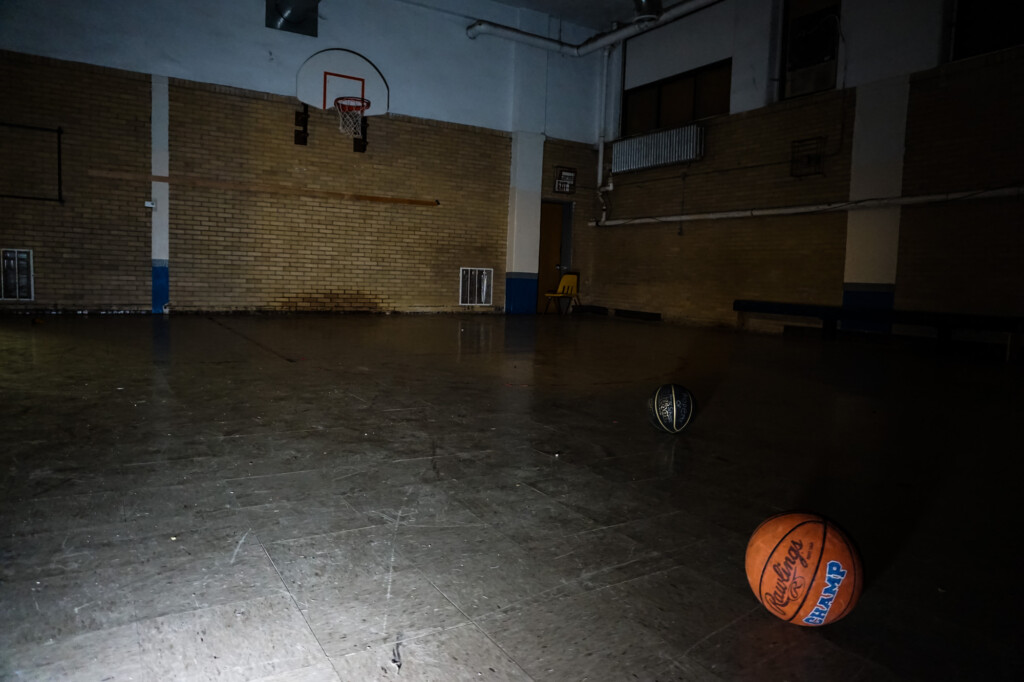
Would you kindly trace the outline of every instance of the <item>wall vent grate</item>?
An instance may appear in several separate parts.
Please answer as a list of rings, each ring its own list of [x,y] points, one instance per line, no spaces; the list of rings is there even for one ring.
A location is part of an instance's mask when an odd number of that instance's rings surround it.
[[[462,267],[460,271],[460,305],[468,306],[479,305],[492,305],[493,268],[476,268]]]

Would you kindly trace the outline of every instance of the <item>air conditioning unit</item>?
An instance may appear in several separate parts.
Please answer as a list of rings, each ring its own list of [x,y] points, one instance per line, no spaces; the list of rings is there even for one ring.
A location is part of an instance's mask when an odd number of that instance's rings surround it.
[[[692,124],[684,127],[621,139],[612,143],[612,173],[640,170],[696,160],[702,158],[704,147],[703,126]]]

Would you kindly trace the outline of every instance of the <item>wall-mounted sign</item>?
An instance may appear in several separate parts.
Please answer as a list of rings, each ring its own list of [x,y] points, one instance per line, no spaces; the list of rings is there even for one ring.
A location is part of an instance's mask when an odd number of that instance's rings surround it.
[[[557,193],[564,193],[569,194],[574,193],[575,189],[576,174],[577,172],[575,168],[561,167],[556,167],[556,174],[554,190]]]

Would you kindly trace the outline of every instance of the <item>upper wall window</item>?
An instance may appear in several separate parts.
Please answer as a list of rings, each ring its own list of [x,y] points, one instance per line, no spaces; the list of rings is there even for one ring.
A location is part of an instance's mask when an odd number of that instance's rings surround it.
[[[1007,48],[1024,43],[1024,35],[1018,19],[1019,3],[1012,3],[1005,0],[961,0],[956,3],[952,56],[953,60],[963,59]]]
[[[629,136],[679,127],[700,119],[729,112],[731,83],[731,58],[701,68],[624,91],[622,136]]]
[[[840,3],[836,0],[787,0],[785,6],[783,36],[783,71],[781,81],[783,99],[828,90],[835,88],[841,31],[840,26]]]

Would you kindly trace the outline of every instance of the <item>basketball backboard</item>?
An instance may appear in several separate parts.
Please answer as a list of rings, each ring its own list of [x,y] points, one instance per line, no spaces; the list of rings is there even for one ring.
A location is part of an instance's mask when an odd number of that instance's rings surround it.
[[[339,97],[360,97],[370,101],[370,106],[362,115],[369,116],[386,114],[389,109],[389,90],[386,80],[374,64],[357,52],[340,48],[334,48],[315,53],[300,67],[297,77],[297,98],[304,103],[323,109],[333,108],[335,99]]]

